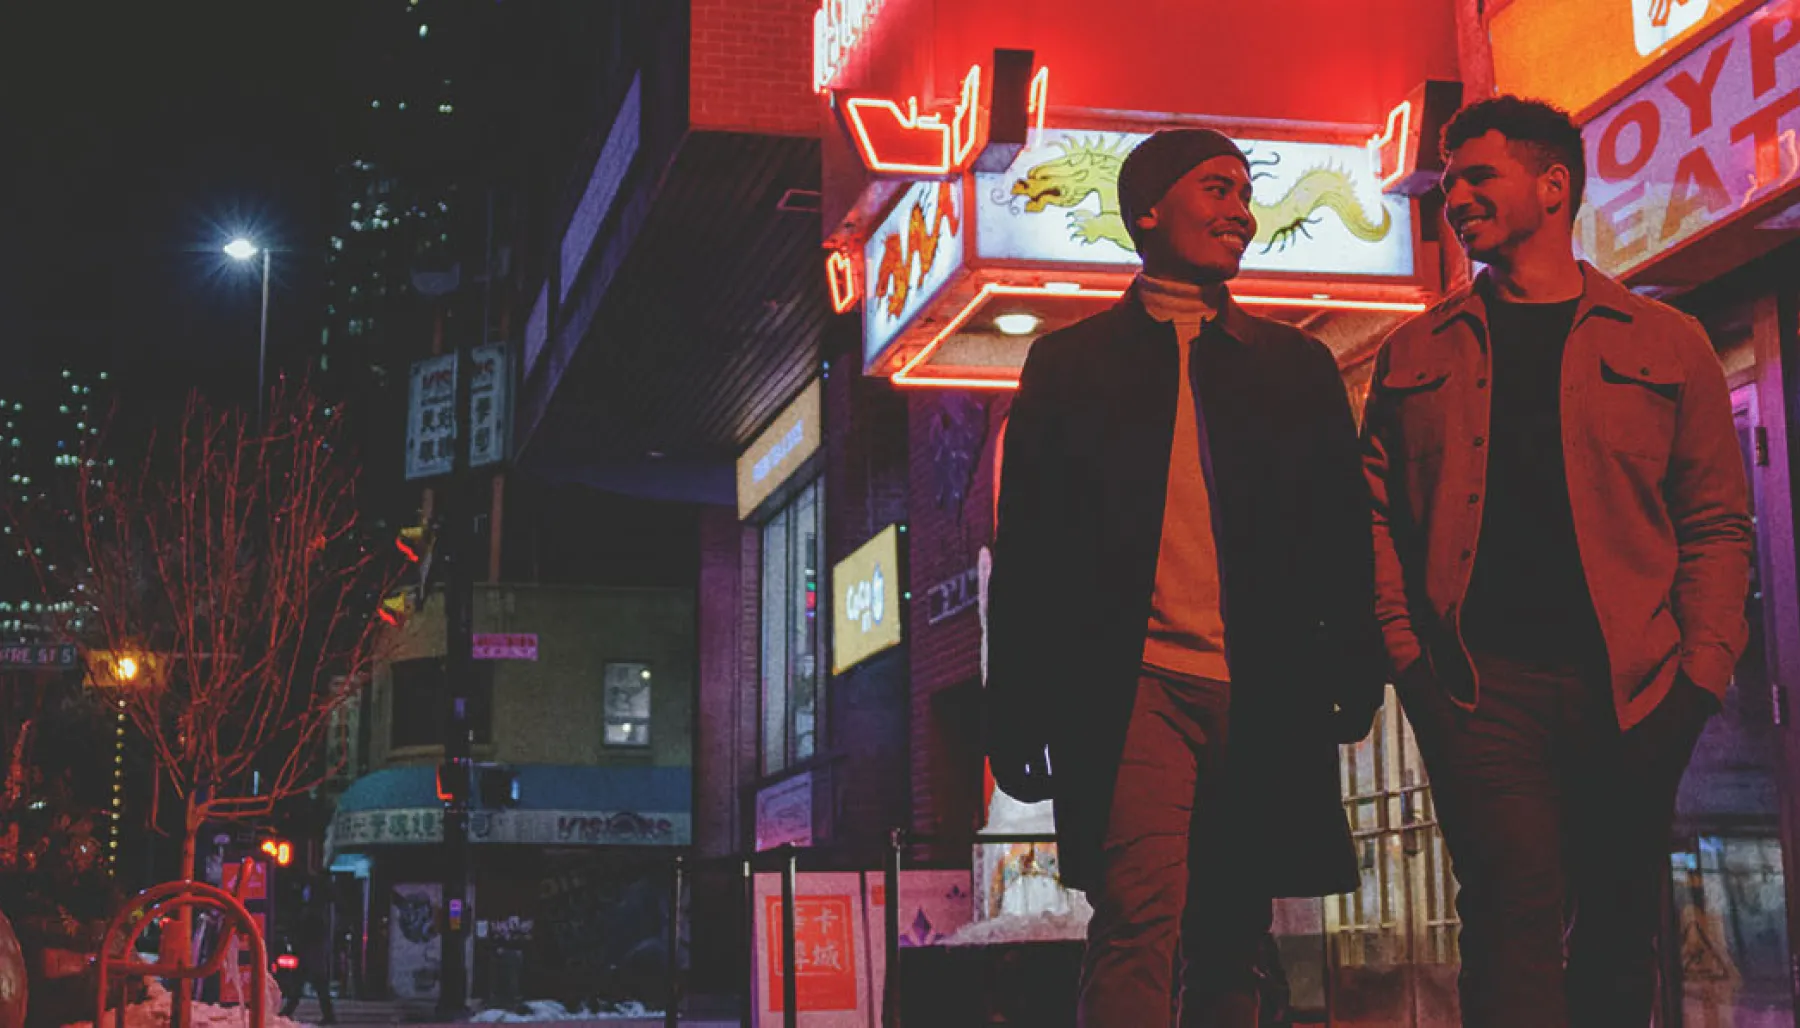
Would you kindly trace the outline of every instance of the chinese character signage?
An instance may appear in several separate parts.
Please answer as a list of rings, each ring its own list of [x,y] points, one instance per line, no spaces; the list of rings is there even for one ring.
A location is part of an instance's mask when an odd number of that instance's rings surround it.
[[[736,467],[738,507],[740,518],[747,518],[820,448],[822,437],[822,391],[820,382],[815,380],[805,388],[757,438],[738,459]]]
[[[534,633],[515,633],[511,634],[489,633],[475,633],[473,641],[473,660],[521,660],[536,661],[538,657],[538,636]]]
[[[414,362],[411,369],[406,445],[405,477],[409,480],[448,474],[452,471],[456,422],[455,414],[457,359],[455,354],[446,354]]]
[[[798,1023],[805,1028],[864,1028],[878,1021],[886,969],[883,937],[887,897],[881,876],[862,873],[805,873],[797,876],[795,902],[795,983]],[[900,878],[901,947],[936,946],[971,922],[974,911],[970,873],[966,871],[903,871]],[[782,1024],[785,1011],[782,876],[763,872],[755,878],[755,1025],[768,1028]]]
[[[649,812],[572,810],[484,809],[471,812],[469,835],[472,843],[566,846],[677,846],[690,844],[692,836],[691,815],[684,811]],[[337,812],[330,829],[334,851],[360,849],[372,845],[434,844],[442,841],[442,808],[402,808]]]
[[[458,355],[445,354],[413,362],[411,373],[407,427],[406,478],[410,480],[445,475],[453,472],[458,421],[456,412]],[[468,400],[472,411],[472,436],[468,456],[471,469],[504,462],[509,444],[510,412],[510,369],[504,344],[488,344],[472,348],[470,359],[473,369]]]
[[[965,261],[964,196],[961,180],[917,182],[903,193],[898,204],[872,235],[865,250],[864,363],[869,366],[938,293]]]
[[[1251,163],[1257,233],[1243,261],[1243,272],[1399,278],[1415,275],[1411,205],[1406,197],[1383,196],[1369,152],[1364,146],[1310,142],[1237,140]],[[974,175],[978,249],[980,259],[1133,268],[1140,262],[1120,214],[1116,177],[1125,157],[1147,135],[1085,130],[1046,130],[1037,145],[1021,152],[1007,171]]]
[[[891,524],[834,568],[831,586],[834,592],[833,674],[842,673],[860,662],[900,643],[902,635],[902,586],[899,565],[899,528]]]
[[[1579,251],[1602,270],[1617,277],[1631,272],[1734,217],[1786,194],[1800,172],[1800,151],[1794,140],[1800,121],[1800,10],[1793,0],[1774,0],[1719,34],[1587,124],[1583,130],[1588,168],[1586,197],[1575,227]]]
[[[473,347],[471,354],[474,369],[470,385],[470,396],[472,433],[469,463],[473,469],[503,462],[507,457],[510,423],[510,369],[505,345],[496,343]]]

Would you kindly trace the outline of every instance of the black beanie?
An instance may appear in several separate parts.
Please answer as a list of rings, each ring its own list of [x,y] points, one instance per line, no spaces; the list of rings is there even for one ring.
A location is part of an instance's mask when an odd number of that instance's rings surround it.
[[[1202,163],[1220,156],[1234,157],[1248,165],[1248,159],[1237,145],[1222,133],[1209,129],[1192,128],[1158,131],[1135,147],[1122,164],[1118,178],[1118,195],[1121,215],[1127,231],[1135,242],[1138,235],[1137,219],[1150,211],[1180,179]]]

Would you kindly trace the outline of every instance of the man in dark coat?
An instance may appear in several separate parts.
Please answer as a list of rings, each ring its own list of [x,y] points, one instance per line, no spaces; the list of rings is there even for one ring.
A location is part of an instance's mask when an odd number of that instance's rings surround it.
[[[1382,700],[1385,669],[1372,605],[1371,524],[1352,414],[1332,353],[1298,329],[1244,312],[1226,290],[1255,231],[1248,162],[1233,142],[1214,131],[1159,132],[1133,151],[1119,174],[1120,208],[1146,265],[1130,294],[1112,309],[1036,341],[1025,364],[1004,440],[1002,482],[990,601],[987,749],[998,786],[1022,801],[1054,798],[1064,881],[1087,891],[1095,909],[1081,981],[1080,1022],[1085,1028],[1168,1024],[1177,943],[1183,955],[1181,1023],[1187,1027],[1256,1025],[1256,960],[1275,898],[1353,890],[1359,879],[1339,791],[1338,744],[1364,737]]]

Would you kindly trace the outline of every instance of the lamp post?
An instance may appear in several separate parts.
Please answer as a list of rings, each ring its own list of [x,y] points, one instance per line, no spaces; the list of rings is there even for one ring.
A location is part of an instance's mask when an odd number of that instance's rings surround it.
[[[256,397],[257,425],[261,426],[263,419],[270,279],[270,251],[266,248],[260,248],[247,238],[237,237],[224,247],[225,254],[239,261],[251,260],[260,254],[262,258],[262,284],[257,393]]]

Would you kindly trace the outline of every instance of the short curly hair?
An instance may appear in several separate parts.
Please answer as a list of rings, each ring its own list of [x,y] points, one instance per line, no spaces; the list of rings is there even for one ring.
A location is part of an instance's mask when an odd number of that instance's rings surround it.
[[[1503,95],[1470,104],[1457,112],[1445,126],[1442,135],[1442,150],[1447,158],[1457,148],[1492,131],[1497,131],[1510,141],[1523,145],[1533,156],[1539,173],[1556,164],[1562,164],[1570,174],[1572,200],[1571,217],[1580,209],[1585,188],[1586,166],[1581,132],[1566,111],[1544,101]]]

